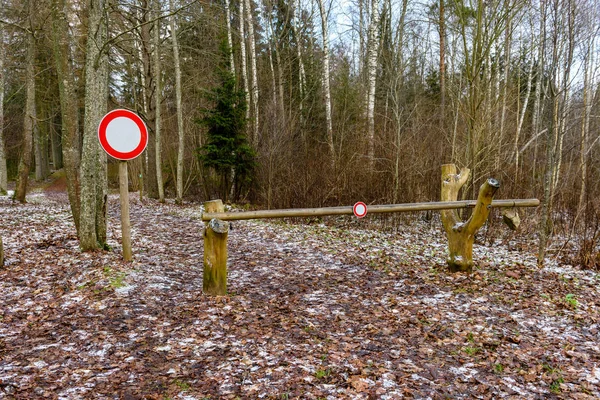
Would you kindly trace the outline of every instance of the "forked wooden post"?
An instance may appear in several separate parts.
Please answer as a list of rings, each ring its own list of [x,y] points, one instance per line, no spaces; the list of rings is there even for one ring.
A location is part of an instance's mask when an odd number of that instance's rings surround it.
[[[448,265],[451,272],[461,271],[466,272],[471,272],[473,267],[472,252],[475,234],[483,225],[487,219],[494,194],[500,186],[498,181],[490,178],[480,187],[477,201],[472,214],[466,222],[461,221],[456,210],[441,210],[442,221],[448,240],[449,248]],[[442,168],[441,181],[442,179],[441,201],[457,201],[458,192],[467,180],[470,172],[469,168],[462,168],[458,175],[455,164],[443,164]]]
[[[203,290],[205,294],[212,295],[227,295],[227,240],[229,227],[229,223],[215,218],[212,218],[207,224],[204,231],[204,260],[203,283]],[[218,212],[224,212],[224,207],[221,200],[212,200],[204,203],[205,212],[209,213]]]

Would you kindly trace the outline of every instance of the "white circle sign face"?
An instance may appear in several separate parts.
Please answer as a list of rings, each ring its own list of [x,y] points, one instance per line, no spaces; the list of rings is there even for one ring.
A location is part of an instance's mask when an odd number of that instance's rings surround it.
[[[98,129],[98,138],[103,149],[111,156],[120,160],[130,160],[135,158],[143,152],[148,142],[148,133],[147,128],[142,119],[136,114],[128,110],[122,109],[116,109],[106,114],[100,122]]]
[[[106,139],[109,145],[114,149],[122,153],[129,153],[137,148],[141,139],[141,133],[136,123],[132,119],[125,117],[117,117],[108,123],[106,130]],[[124,132],[128,132],[128,134],[123,134]]]
[[[361,202],[357,202],[353,207],[353,212],[355,216],[359,218],[363,218],[367,213],[367,207],[365,203]]]

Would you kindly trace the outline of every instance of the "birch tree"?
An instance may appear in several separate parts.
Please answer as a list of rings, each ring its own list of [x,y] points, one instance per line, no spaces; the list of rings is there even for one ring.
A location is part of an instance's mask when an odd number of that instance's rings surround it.
[[[250,117],[250,92],[248,78],[247,63],[246,52],[245,31],[244,27],[245,23],[244,12],[244,4],[245,0],[239,0],[239,26],[240,42],[241,64],[241,71],[244,88],[244,92],[246,103],[248,106],[246,109],[246,119],[248,120]]]
[[[232,31],[231,20],[230,0],[225,0],[226,21],[227,29],[227,36],[228,44],[230,51],[230,56],[229,54],[230,62],[230,69],[233,76],[235,76],[235,67],[233,49]],[[172,0],[170,0],[171,8],[173,10]]]
[[[251,143],[256,146],[259,130],[259,94],[256,55],[256,44],[254,32],[253,13],[253,9],[251,0],[243,0],[245,3],[245,16],[248,27],[248,32],[250,48],[249,50],[250,56],[252,79],[252,99],[253,121],[253,131],[251,137]]]
[[[332,115],[331,99],[330,80],[329,51],[329,40],[327,14],[324,5],[324,0],[318,0],[321,20],[323,48],[323,69],[322,76],[325,110],[326,117],[327,143],[329,148],[330,166],[335,170],[335,151],[333,138]]]
[[[368,87],[366,99],[367,119],[367,143],[368,147],[367,154],[369,160],[370,170],[372,170],[374,161],[375,153],[374,149],[375,143],[374,127],[375,125],[374,115],[375,111],[375,94],[377,74],[377,65],[379,42],[378,34],[380,14],[380,0],[371,0],[371,16],[368,33],[367,58],[367,73]]]
[[[299,105],[300,118],[303,122],[304,98],[305,94],[306,78],[306,74],[303,59],[301,39],[297,27],[297,13],[296,8],[299,0],[292,0],[291,6],[292,10],[291,23],[292,31],[296,45],[296,54],[298,62],[299,80],[299,94],[300,92]]]
[[[88,33],[86,49],[85,76],[85,93],[84,106],[85,110],[81,167],[81,190],[80,245],[83,250],[92,250],[104,247],[106,242],[106,213],[107,191],[106,153],[101,149],[97,135],[97,129],[99,121],[106,112],[108,92],[108,62],[106,52],[101,50],[107,39],[107,33],[105,13],[106,0],[88,0]]]
[[[183,191],[184,143],[184,128],[183,121],[182,100],[181,71],[177,33],[175,21],[175,16],[174,14],[170,16],[171,36],[174,59],[175,79],[176,105],[177,120],[178,142],[177,164],[176,171],[176,199],[178,203],[182,203]],[[173,0],[170,0],[169,5],[172,14],[174,9]]]

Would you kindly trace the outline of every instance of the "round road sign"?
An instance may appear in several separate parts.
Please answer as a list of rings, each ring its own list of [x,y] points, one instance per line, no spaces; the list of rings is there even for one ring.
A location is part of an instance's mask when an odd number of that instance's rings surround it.
[[[367,205],[363,202],[357,202],[353,207],[353,212],[355,216],[359,218],[363,218],[367,213]]]
[[[112,157],[121,160],[130,160],[135,158],[141,154],[147,146],[148,140],[148,133],[146,125],[138,115],[128,110],[122,109],[117,109],[107,113],[101,120],[98,129],[98,138],[103,149]]]

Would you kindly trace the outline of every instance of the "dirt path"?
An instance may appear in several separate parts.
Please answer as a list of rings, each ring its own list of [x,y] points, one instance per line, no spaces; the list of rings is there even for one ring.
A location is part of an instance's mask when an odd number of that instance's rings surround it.
[[[0,398],[179,398],[184,399],[223,398],[384,399],[407,398],[600,398],[599,275],[553,264],[538,271],[533,254],[508,250],[503,244],[494,248],[476,246],[474,257],[482,267],[470,278],[444,272],[445,245],[440,231],[415,223],[400,234],[313,224],[305,225],[255,221],[235,223],[230,236],[229,297],[210,298],[202,295],[202,228],[198,207],[130,200],[135,261],[127,265],[120,260],[118,200],[111,196],[109,240],[112,252],[80,253],[67,205],[56,196],[30,195],[27,205],[17,205],[0,196],[0,216],[8,264],[0,272]]]

